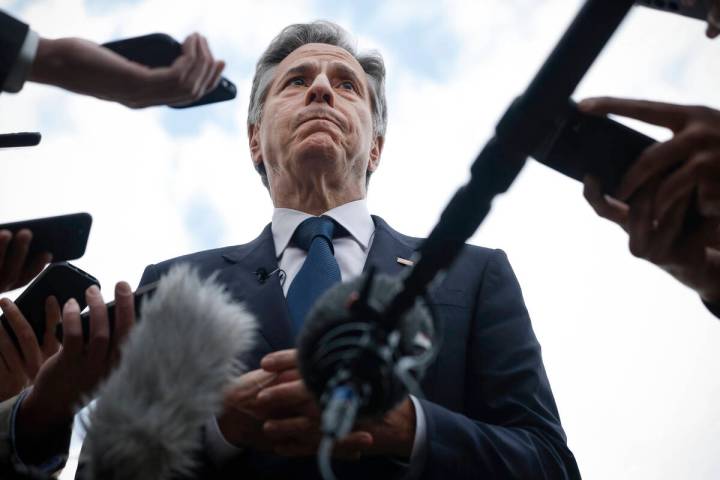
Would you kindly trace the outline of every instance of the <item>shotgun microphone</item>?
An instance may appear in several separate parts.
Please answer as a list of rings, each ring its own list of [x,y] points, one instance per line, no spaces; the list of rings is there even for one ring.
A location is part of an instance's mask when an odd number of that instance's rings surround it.
[[[162,277],[153,296],[141,304],[140,320],[131,331],[123,348],[119,366],[97,393],[99,398],[90,411],[85,446],[87,457],[86,471],[88,479],[141,480],[159,480],[187,476],[195,466],[194,455],[201,447],[201,429],[207,419],[221,412],[224,391],[242,369],[237,359],[253,346],[257,328],[255,319],[242,305],[236,302],[214,276],[203,281],[195,270],[186,265],[178,265]]]

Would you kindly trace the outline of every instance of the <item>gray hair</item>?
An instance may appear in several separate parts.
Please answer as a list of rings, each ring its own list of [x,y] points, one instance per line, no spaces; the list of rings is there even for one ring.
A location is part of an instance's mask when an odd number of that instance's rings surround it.
[[[275,69],[280,62],[295,50],[306,44],[321,43],[332,45],[342,48],[351,54],[359,63],[367,75],[370,92],[373,126],[373,133],[377,136],[385,137],[387,122],[387,110],[385,94],[385,68],[383,59],[379,52],[373,51],[358,53],[354,41],[347,31],[338,25],[328,21],[317,21],[306,24],[295,24],[287,26],[274,38],[257,63],[251,91],[247,123],[249,128],[261,120],[266,94],[272,82]],[[257,168],[266,187],[268,186],[266,173],[263,165],[258,165]]]

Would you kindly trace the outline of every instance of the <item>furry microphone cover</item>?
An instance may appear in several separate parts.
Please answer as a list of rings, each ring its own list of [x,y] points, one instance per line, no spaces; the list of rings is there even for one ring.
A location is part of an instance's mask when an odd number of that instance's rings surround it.
[[[212,277],[204,280],[188,265],[180,265],[170,270],[161,280],[154,294],[142,304],[139,321],[131,331],[123,348],[120,365],[98,392],[99,399],[90,413],[83,454],[88,479],[142,480],[147,479],[160,480],[189,474],[194,466],[193,455],[201,446],[202,424],[221,411],[224,390],[241,371],[237,358],[252,347],[256,333],[256,320]]]

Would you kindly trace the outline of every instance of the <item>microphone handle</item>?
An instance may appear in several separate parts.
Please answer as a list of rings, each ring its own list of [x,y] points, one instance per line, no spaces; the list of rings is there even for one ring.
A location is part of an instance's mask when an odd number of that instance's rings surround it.
[[[577,15],[523,94],[512,103],[496,126],[496,134],[486,145],[472,164],[470,181],[458,190],[441,215],[438,223],[420,247],[418,260],[403,284],[403,288],[382,315],[387,328],[392,328],[404,312],[412,306],[416,297],[423,295],[438,273],[450,267],[467,241],[489,213],[494,197],[506,191],[520,172],[528,156],[538,149],[557,127],[558,120],[564,117],[568,100],[575,89],[633,5],[634,0],[588,0]]]

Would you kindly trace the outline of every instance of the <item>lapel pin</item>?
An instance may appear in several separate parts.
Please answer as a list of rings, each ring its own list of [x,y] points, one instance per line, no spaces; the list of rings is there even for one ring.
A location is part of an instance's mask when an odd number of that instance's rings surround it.
[[[396,257],[396,260],[399,264],[407,266],[413,266],[414,264],[415,263],[411,260],[405,259],[400,257]]]

